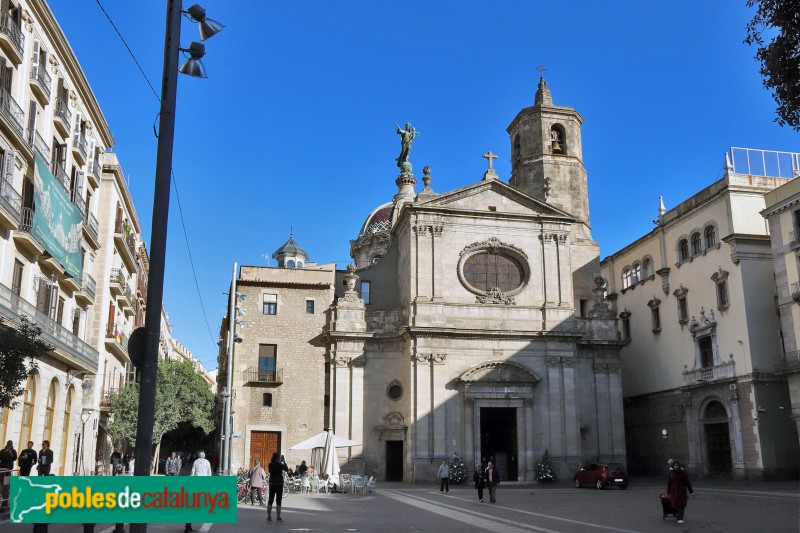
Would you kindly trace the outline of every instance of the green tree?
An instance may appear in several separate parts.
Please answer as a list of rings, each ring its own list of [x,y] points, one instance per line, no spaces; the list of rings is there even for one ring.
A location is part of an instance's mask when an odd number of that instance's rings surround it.
[[[23,316],[21,320],[21,325],[17,328],[4,322],[0,318],[0,408],[15,408],[20,402],[14,398],[19,398],[24,392],[24,384],[28,375],[37,365],[37,359],[51,348],[39,338],[43,330]]]
[[[461,484],[465,481],[466,477],[465,465],[462,459],[456,453],[450,461],[449,464],[449,477],[451,482],[455,484]]]
[[[159,444],[164,434],[177,428],[180,422],[185,422],[208,433],[213,429],[213,422],[211,418],[214,402],[214,397],[205,381],[194,369],[190,362],[182,361],[168,361],[159,364],[158,369],[156,389],[156,404],[153,433],[153,444]],[[113,420],[109,426],[110,433],[115,441],[135,442],[138,416],[139,394],[139,384],[132,382],[126,385],[112,401]]]
[[[800,131],[800,0],[747,0],[747,7],[756,7],[756,14],[746,27],[747,36],[744,42],[758,47],[756,57],[761,63],[760,73],[763,77],[763,85],[772,91],[773,96],[778,104],[776,121],[782,125],[788,125],[795,130]]]
[[[535,477],[538,482],[554,482],[556,479],[556,475],[552,465],[551,457],[548,450],[546,449],[540,461],[535,466]]]

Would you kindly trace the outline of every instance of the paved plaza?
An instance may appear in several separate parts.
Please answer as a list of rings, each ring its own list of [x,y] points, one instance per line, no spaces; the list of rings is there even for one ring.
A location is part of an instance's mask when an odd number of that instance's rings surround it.
[[[467,486],[452,486],[449,494],[442,494],[433,485],[379,484],[377,492],[364,495],[339,494],[321,495],[292,494],[284,500],[283,514],[284,524],[266,523],[266,508],[240,504],[237,524],[194,524],[195,531],[218,533],[273,530],[343,533],[446,532],[471,533],[484,532],[509,533],[547,532],[554,533],[590,532],[746,532],[797,533],[800,529],[800,484],[793,482],[766,483],[701,480],[695,483],[696,497],[690,500],[686,513],[686,523],[678,526],[672,518],[663,521],[658,496],[666,483],[654,478],[634,479],[626,491],[613,488],[602,490],[572,488],[566,479],[553,485],[507,484],[499,486],[497,504],[478,503],[476,492]],[[181,533],[183,525],[156,524],[148,527],[148,532]],[[33,527],[8,524],[4,514],[0,527],[3,533],[31,531]],[[51,525],[48,533],[80,533],[83,527],[71,525]],[[113,526],[97,525],[95,533],[111,533]]]

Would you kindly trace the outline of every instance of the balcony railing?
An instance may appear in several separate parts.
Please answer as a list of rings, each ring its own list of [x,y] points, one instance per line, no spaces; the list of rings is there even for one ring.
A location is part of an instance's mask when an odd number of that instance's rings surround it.
[[[732,361],[711,367],[706,367],[694,370],[688,370],[683,373],[684,379],[684,385],[694,385],[716,381],[735,377],[735,363]]]
[[[33,209],[28,207],[23,207],[21,211],[21,219],[19,231],[26,233],[31,233],[32,228],[32,224],[34,213]]]
[[[29,130],[28,135],[28,142],[38,155],[45,161],[50,161],[50,147],[37,131],[33,130],[34,131]]]
[[[48,101],[50,97],[50,93],[51,79],[44,65],[39,65],[35,67],[37,68],[32,68],[30,74],[30,79],[37,82],[46,95]]]
[[[72,202],[78,209],[80,213],[84,218],[85,221],[86,204],[80,193],[81,191],[78,189],[74,189],[70,194]]]
[[[115,222],[115,234],[121,234],[126,245],[131,254],[132,257],[136,257],[136,253],[135,249],[136,245],[135,240],[135,236],[129,224],[125,221],[118,219]]]
[[[17,23],[11,16],[10,12],[4,12],[0,17],[0,33],[1,33],[7,36],[21,57],[23,54],[23,34],[21,29],[17,24]]]
[[[31,318],[42,331],[41,338],[56,349],[60,353],[80,364],[84,368],[93,372],[97,372],[99,355],[96,350],[45,314],[4,285],[0,284],[0,315],[11,322],[20,323],[22,315]]]
[[[93,277],[84,272],[81,286],[81,290],[85,292],[93,299],[96,297],[96,282]]]
[[[104,390],[100,399],[100,406],[106,408],[110,408],[114,399],[118,396],[119,392],[117,388],[112,388],[110,389]]]
[[[74,137],[74,145],[77,147],[83,158],[85,160],[87,153],[87,143],[86,138],[83,132],[78,132]]]
[[[9,122],[19,134],[19,135],[24,137],[24,111],[5,88],[0,88],[0,112]]]
[[[21,217],[22,196],[13,188],[12,184],[3,178],[0,178],[0,204],[5,210],[9,212],[20,222]]]
[[[128,340],[127,336],[123,333],[121,328],[116,324],[108,324],[106,330],[105,338],[114,340],[117,344],[121,346],[127,354],[128,348]]]
[[[62,185],[65,191],[69,194],[70,186],[69,177],[65,169],[57,162],[52,165],[52,171],[54,176]]]
[[[263,370],[256,368],[251,368],[244,371],[244,382],[272,384],[280,384],[283,382],[282,375],[282,369],[278,369],[273,371]]]
[[[120,285],[121,290],[123,291],[127,289],[127,283],[122,269],[118,268],[112,268],[110,272],[110,282],[116,284]]]
[[[55,112],[55,116],[61,118],[64,123],[68,129],[71,122],[71,112],[68,106],[67,101],[62,98],[58,98],[56,102]]]
[[[88,209],[88,204],[86,207],[84,214],[84,225],[87,229],[89,233],[96,242],[99,238],[99,227],[98,222],[96,218]]]

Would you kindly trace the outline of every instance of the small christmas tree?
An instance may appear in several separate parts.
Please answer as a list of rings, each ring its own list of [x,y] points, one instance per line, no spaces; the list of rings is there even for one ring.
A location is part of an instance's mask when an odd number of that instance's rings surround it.
[[[457,484],[461,484],[465,481],[466,477],[465,466],[463,461],[456,453],[450,461],[449,464],[449,478],[451,483]]]
[[[540,482],[554,482],[556,479],[556,475],[553,469],[550,455],[548,450],[546,449],[539,463],[536,464],[535,471],[536,480]]]

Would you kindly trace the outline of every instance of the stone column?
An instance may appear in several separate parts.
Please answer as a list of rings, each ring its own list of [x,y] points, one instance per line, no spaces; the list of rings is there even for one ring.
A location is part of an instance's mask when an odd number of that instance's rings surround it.
[[[571,270],[570,252],[567,244],[568,234],[564,233],[560,233],[553,236],[556,247],[556,255],[558,263],[558,279],[559,293],[558,302],[560,306],[565,306],[570,307],[574,305],[573,298],[573,289],[572,284],[573,278]]]
[[[563,397],[561,367],[561,357],[553,356],[547,356],[547,379],[548,407],[549,415],[548,419],[549,427],[549,447],[551,455],[555,457],[565,457],[564,421],[563,418],[564,408],[562,399]]]
[[[415,376],[415,387],[416,391],[414,421],[416,437],[415,447],[417,460],[423,458],[427,459],[432,457],[432,435],[433,423],[431,409],[432,400],[431,389],[431,354],[423,353],[418,353],[414,356]]]
[[[738,397],[738,389],[733,389],[730,394],[730,398],[731,402],[730,409],[731,414],[730,419],[730,426],[729,431],[734,437],[732,440],[732,463],[734,479],[745,479],[746,471],[746,465],[745,465],[742,439],[741,418],[740,418]]]
[[[542,245],[542,279],[544,288],[545,306],[554,306],[559,297],[558,272],[558,262],[556,246],[554,244],[554,234],[550,233],[544,233],[539,235]]]
[[[537,458],[535,457],[534,408],[533,398],[524,398],[523,402],[524,416],[524,455],[520,454],[521,463],[520,466],[523,473],[523,479],[527,481],[535,479],[535,466]]]
[[[349,364],[349,358],[337,356],[333,359],[335,363],[333,367],[334,374],[335,390],[334,427],[335,433],[341,435],[349,435],[351,431],[350,422],[351,388],[351,380]]]
[[[364,443],[366,442],[366,436],[364,433],[364,373],[365,359],[363,355],[358,357],[354,357],[350,359],[351,371],[351,406],[350,415],[351,425],[349,438]],[[350,448],[351,457],[356,457],[363,458],[363,445],[361,446],[354,446]]]
[[[464,447],[463,456],[465,461],[472,461],[466,466],[473,466],[481,460],[476,450],[475,427],[475,413],[474,398],[468,395],[468,386],[465,386],[465,390],[462,397],[464,404],[464,432],[463,430]]]
[[[562,385],[564,421],[565,445],[565,458],[580,458],[580,439],[578,409],[577,400],[579,393],[576,386],[576,382],[575,357],[562,357],[562,376],[563,380]]]
[[[613,440],[612,434],[614,422],[610,415],[609,402],[609,382],[608,365],[604,362],[594,362],[593,367],[595,390],[595,401],[597,432],[597,453],[600,458],[612,458]]]
[[[447,424],[448,420],[447,413],[448,396],[450,392],[446,388],[446,383],[447,377],[445,373],[445,366],[446,354],[431,354],[432,393],[431,404],[431,412],[433,416],[433,425],[431,429],[433,440],[433,448],[434,455],[447,456],[449,434]]]
[[[432,300],[442,300],[442,282],[444,275],[442,270],[444,267],[440,257],[443,249],[442,244],[442,238],[443,224],[435,224],[430,227],[431,235],[431,268]]]
[[[432,257],[432,239],[429,239],[429,228],[423,221],[417,221],[412,227],[415,237],[412,244],[415,248],[412,252],[415,262],[415,296],[417,300],[429,301],[431,297],[431,293],[428,284],[431,278],[433,265],[428,263],[430,257]]]

